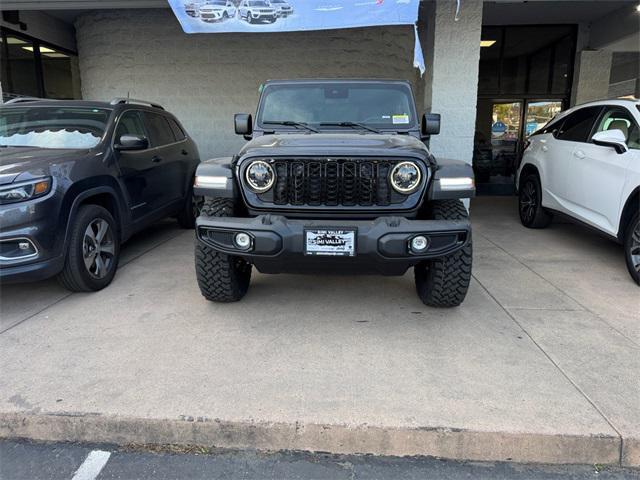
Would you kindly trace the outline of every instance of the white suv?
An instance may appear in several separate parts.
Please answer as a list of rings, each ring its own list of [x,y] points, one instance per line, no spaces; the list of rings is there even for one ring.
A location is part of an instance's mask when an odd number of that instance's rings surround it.
[[[236,17],[236,6],[229,0],[208,0],[206,4],[200,7],[199,11],[201,20],[205,22],[213,22]]]
[[[278,11],[266,0],[243,0],[238,9],[240,19],[246,19],[247,23],[262,22],[274,23],[278,17]]]
[[[519,193],[519,211],[522,224],[530,228],[544,228],[550,223],[553,213],[565,214],[602,232],[624,245],[627,266],[633,279],[640,285],[640,100],[605,100],[580,105],[559,114],[542,129],[531,136],[523,155],[516,182]]]

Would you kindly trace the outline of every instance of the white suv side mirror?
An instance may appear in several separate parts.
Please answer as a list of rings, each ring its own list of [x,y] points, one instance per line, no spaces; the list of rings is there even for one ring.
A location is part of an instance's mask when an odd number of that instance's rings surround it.
[[[626,144],[626,139],[625,135],[622,131],[617,129],[609,130],[596,133],[592,138],[593,143],[597,145],[611,147],[615,149],[618,154],[622,154],[627,152],[628,148]]]

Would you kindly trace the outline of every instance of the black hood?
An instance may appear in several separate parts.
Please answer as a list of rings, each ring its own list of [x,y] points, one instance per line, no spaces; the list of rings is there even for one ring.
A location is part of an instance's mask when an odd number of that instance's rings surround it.
[[[53,175],[52,166],[55,171],[61,166],[70,162],[74,162],[85,157],[89,154],[90,150],[68,149],[45,149],[33,147],[2,147],[0,150],[0,185],[10,183],[16,180],[26,180],[30,178]]]
[[[301,134],[284,134],[262,135],[248,142],[240,151],[240,156],[355,156],[407,156],[425,159],[430,155],[427,148],[423,142],[410,135],[386,134],[334,133],[317,133]]]

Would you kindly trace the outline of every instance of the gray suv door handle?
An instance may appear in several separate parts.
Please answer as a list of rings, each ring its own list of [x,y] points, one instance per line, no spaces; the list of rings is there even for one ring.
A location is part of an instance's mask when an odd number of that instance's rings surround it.
[[[548,151],[548,147],[545,145],[544,145],[541,147],[542,151],[546,152]]]
[[[154,156],[151,161],[154,163],[158,163],[162,161],[162,158],[158,156]]]

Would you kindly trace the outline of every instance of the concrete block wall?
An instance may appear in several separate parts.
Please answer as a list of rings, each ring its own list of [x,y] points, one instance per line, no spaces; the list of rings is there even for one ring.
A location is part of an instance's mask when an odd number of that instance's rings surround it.
[[[258,86],[269,78],[308,77],[371,77],[408,79],[414,83],[416,99],[421,99],[424,94],[418,71],[412,66],[414,41],[413,27],[399,27],[261,34],[184,34],[170,9],[150,9],[146,10],[95,11],[79,17],[76,25],[83,99],[108,99],[118,96],[129,96],[158,102],[177,115],[197,142],[203,159],[234,154],[245,141],[233,133],[233,113],[254,112],[258,98]]]
[[[475,131],[481,32],[483,2],[479,0],[466,0],[462,2],[458,20],[455,20],[456,8],[456,1],[439,0],[425,3],[421,16],[424,21],[420,26],[427,73],[424,78],[425,90],[424,103],[426,110],[442,115],[441,134],[433,137],[430,144],[432,151],[436,157],[446,157],[472,163],[474,133]]]
[[[612,52],[604,50],[583,50],[577,54],[577,62],[578,70],[573,74],[577,77],[574,83],[574,104],[580,104],[591,101],[606,99],[609,93],[609,85],[612,61]]]

